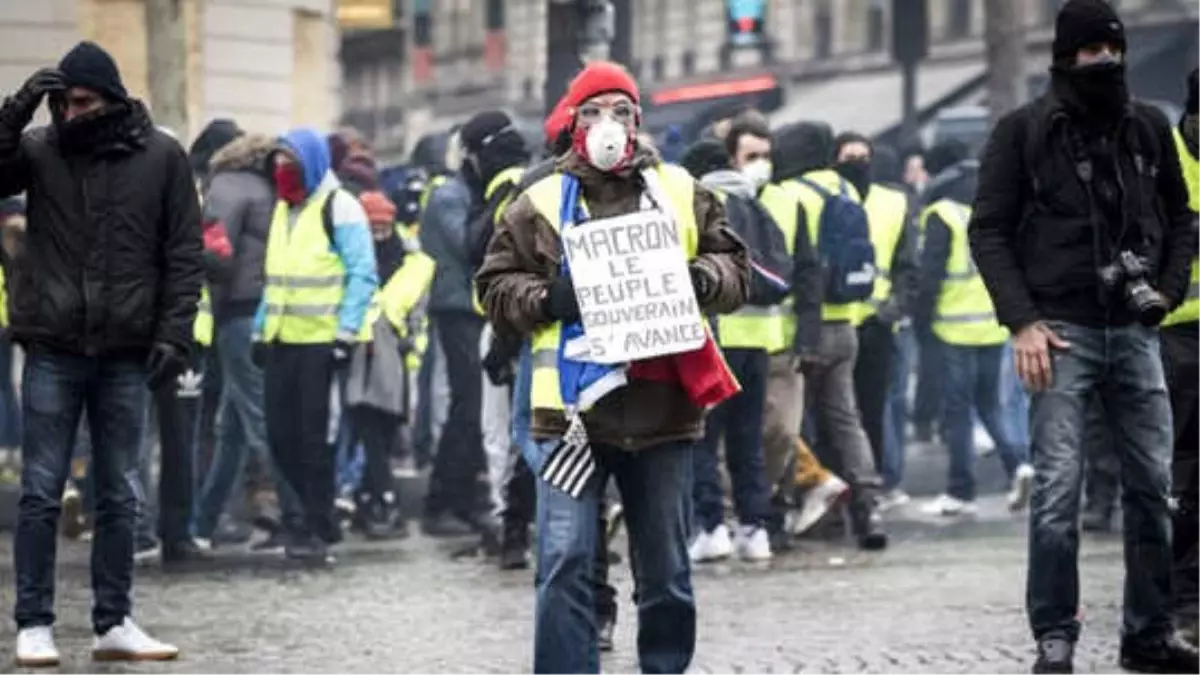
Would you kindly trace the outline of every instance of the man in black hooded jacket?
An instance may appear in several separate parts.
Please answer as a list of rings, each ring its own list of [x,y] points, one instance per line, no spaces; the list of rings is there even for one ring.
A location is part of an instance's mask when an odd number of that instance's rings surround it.
[[[1185,298],[1195,243],[1187,192],[1168,121],[1151,107],[1130,100],[1125,81],[1125,34],[1119,17],[1103,0],[1069,0],[1057,15],[1050,93],[999,120],[984,154],[970,233],[973,256],[993,300],[998,319],[1014,333],[1016,370],[1033,394],[1031,412],[1031,454],[1036,475],[1032,498],[1027,610],[1039,653],[1033,672],[1072,672],[1074,644],[1079,637],[1077,556],[1084,411],[1091,396],[1101,394],[1122,464],[1126,574],[1120,666],[1138,672],[1197,672],[1197,651],[1174,635],[1169,608],[1171,592],[1171,412],[1159,350],[1158,321]]]
[[[39,70],[0,107],[0,197],[27,192],[29,220],[24,253],[9,278],[12,333],[28,354],[24,369],[24,461],[15,548],[19,664],[53,664],[60,660],[51,635],[58,511],[77,427],[86,405],[93,442],[93,472],[96,494],[96,524],[92,564],[95,604],[92,616],[96,656],[139,660],[175,658],[178,649],[147,637],[130,619],[135,520],[138,508],[137,455],[145,425],[149,390],[173,384],[187,362],[203,275],[200,206],[187,156],[176,140],[154,127],[142,103],[128,97],[112,57],[96,44],[84,41],[70,51],[56,69]],[[23,131],[47,94],[53,119],[52,126]]]

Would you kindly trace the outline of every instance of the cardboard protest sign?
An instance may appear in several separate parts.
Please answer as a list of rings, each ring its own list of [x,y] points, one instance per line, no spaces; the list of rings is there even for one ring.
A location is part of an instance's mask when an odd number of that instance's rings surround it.
[[[586,221],[564,229],[562,238],[579,304],[589,353],[576,356],[598,363],[613,364],[693,351],[703,346],[707,333],[691,283],[679,225],[660,210],[647,210],[612,218]]]

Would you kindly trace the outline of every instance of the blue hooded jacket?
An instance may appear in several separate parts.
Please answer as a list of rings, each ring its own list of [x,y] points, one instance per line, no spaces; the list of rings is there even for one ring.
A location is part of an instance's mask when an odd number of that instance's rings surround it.
[[[345,270],[344,292],[338,315],[338,341],[355,342],[371,301],[378,286],[374,247],[366,215],[357,199],[348,192],[338,189],[340,185],[331,171],[331,159],[325,136],[312,128],[297,128],[288,132],[280,139],[282,144],[299,162],[307,195],[310,199],[323,188],[334,190],[330,210],[333,240],[330,244],[341,259]],[[266,308],[264,296],[255,319],[256,334],[261,334],[265,324]],[[291,209],[293,215],[299,212],[307,203]]]

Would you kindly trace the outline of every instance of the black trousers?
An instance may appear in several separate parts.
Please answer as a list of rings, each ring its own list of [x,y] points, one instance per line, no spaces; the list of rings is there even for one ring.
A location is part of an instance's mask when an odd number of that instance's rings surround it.
[[[486,465],[482,443],[481,422],[482,390],[482,370],[479,344],[484,324],[483,318],[469,312],[439,312],[432,316],[445,361],[450,387],[450,405],[434,462],[425,507],[426,515],[432,516],[448,512],[460,518],[473,522],[480,511],[486,509],[486,483]]]
[[[300,501],[303,513],[285,517],[284,528],[296,540],[306,540],[316,537],[328,542],[339,540],[333,513],[335,489],[335,456],[329,437],[330,413],[329,408],[334,366],[331,344],[300,345],[276,344],[271,348],[265,373],[265,403],[268,443],[272,456],[284,478]]]
[[[161,446],[160,469],[158,485],[159,534],[163,547],[169,547],[190,539],[190,523],[194,501],[200,418],[202,414],[205,371],[205,353],[198,352],[190,370],[176,380],[153,392]]]
[[[867,435],[876,466],[882,466],[885,408],[890,386],[891,365],[895,348],[895,337],[891,326],[871,316],[858,329],[859,346],[854,373],[855,394],[864,429]]]
[[[1173,491],[1178,504],[1173,523],[1173,609],[1177,619],[1193,622],[1197,620],[1197,606],[1200,601],[1200,564],[1198,560],[1198,537],[1200,526],[1198,515],[1198,451],[1200,444],[1198,429],[1198,380],[1200,376],[1200,358],[1196,324],[1164,328],[1161,332],[1161,345],[1171,402],[1174,430]]]
[[[401,417],[376,409],[367,407],[358,407],[351,410],[356,432],[363,445],[365,457],[363,476],[358,491],[377,499],[386,493],[396,491],[391,469],[390,460],[395,450],[398,439],[398,429],[401,423]]]

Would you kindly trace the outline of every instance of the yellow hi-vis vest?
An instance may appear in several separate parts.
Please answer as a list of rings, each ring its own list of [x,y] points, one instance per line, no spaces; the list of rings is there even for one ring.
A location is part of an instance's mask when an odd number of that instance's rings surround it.
[[[271,225],[265,263],[266,281],[264,292],[266,312],[262,341],[289,344],[317,344],[335,342],[338,326],[338,313],[344,294],[345,266],[325,232],[322,213],[326,200],[334,198],[336,191],[327,190],[313,195],[302,208],[294,223],[289,226],[289,206],[281,200],[277,202]]]
[[[519,185],[525,170],[520,167],[509,167],[496,174],[485,189],[484,198],[484,204],[489,203],[491,198],[500,187],[507,183]],[[498,204],[492,213],[493,226],[499,223],[507,207],[517,194],[514,189]],[[473,308],[478,315],[487,316],[479,297],[477,290],[472,283],[472,296]]]
[[[747,349],[763,349],[770,353],[781,351],[786,345],[783,341],[783,309],[780,305],[766,306],[754,306],[746,305],[732,313],[717,316],[717,334],[719,345],[724,348]],[[717,198],[723,205],[727,200],[727,196],[724,192],[713,191]]]
[[[876,252],[875,266],[877,271],[872,297],[860,305],[859,314],[856,323],[860,323],[875,314],[879,306],[891,296],[890,266],[904,230],[908,209],[907,195],[897,190],[878,184],[872,184],[864,205],[870,230],[870,238]]]
[[[414,241],[405,238],[406,255],[402,264],[373,296],[358,336],[360,343],[373,341],[373,327],[381,316],[385,316],[401,338],[409,337],[409,318],[429,289],[434,276],[435,266],[433,259],[422,251]]]
[[[1186,298],[1182,304],[1166,317],[1162,325],[1167,326],[1200,321],[1200,264],[1194,256],[1192,263],[1190,281]],[[1175,142],[1181,165],[1182,173],[1188,188],[1190,209],[1194,212],[1200,212],[1200,161],[1193,157],[1188,149],[1181,133],[1177,127],[1174,131]]]
[[[815,250],[819,243],[819,225],[824,206],[824,197],[810,187],[794,179],[789,179],[780,185],[797,197],[805,210],[809,240]],[[861,320],[857,302],[846,304],[823,304],[821,310],[822,321],[848,321],[856,326]],[[843,179],[836,171],[826,169],[807,173],[802,177],[813,182],[834,194],[839,193]],[[847,183],[849,197],[857,203],[861,203],[861,199],[853,186]]]
[[[205,347],[211,346],[214,338],[214,319],[210,294],[207,285],[202,289],[193,326],[193,338],[195,342]]]
[[[930,215],[936,213],[947,226],[950,233],[950,244],[944,279],[936,305],[932,328],[935,335],[945,343],[956,346],[991,346],[1004,344],[1008,337],[1008,331],[997,322],[993,303],[971,256],[968,239],[968,225],[971,213],[970,207],[948,199],[941,199],[928,207],[921,213],[921,226],[924,231]]]
[[[532,409],[563,410],[564,404],[561,395],[557,363],[561,326],[560,322],[554,322],[536,329],[532,338],[532,382],[530,403]],[[694,259],[697,253],[699,234],[694,212],[694,198],[695,184],[691,176],[682,168],[662,162],[657,168],[662,189],[676,216],[680,219],[676,224],[680,230],[681,240],[688,259]],[[526,193],[539,214],[558,232],[561,227],[560,210],[562,195],[563,174],[555,173],[539,181],[529,188]]]
[[[5,274],[3,267],[0,267],[0,328],[7,328],[9,324],[8,299],[7,286]]]
[[[759,202],[770,215],[783,234],[786,250],[789,255],[794,255],[798,225],[798,214],[799,202],[798,197],[778,184],[766,184],[759,194]],[[793,343],[796,330],[796,318],[794,312],[794,296],[790,294],[778,307],[779,317],[776,323],[777,335],[774,343],[775,347],[770,353],[777,353],[789,348]]]

